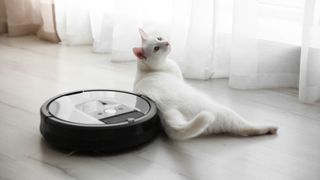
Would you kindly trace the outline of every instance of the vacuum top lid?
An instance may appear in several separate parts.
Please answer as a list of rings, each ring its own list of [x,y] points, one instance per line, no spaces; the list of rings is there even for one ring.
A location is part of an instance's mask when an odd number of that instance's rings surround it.
[[[86,91],[81,91],[62,95],[54,99],[48,104],[47,109],[50,115],[54,117],[59,120],[65,121],[69,123],[73,123],[83,125],[91,125],[112,126],[128,124],[132,121],[136,122],[137,121],[142,120],[144,116],[148,113],[150,109],[150,105],[146,99],[135,94],[130,93],[121,91],[107,90],[88,90]]]

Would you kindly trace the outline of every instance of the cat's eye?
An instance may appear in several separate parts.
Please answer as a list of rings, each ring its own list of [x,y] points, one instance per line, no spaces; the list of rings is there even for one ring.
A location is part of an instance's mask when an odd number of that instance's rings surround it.
[[[159,50],[161,48],[159,46],[155,46],[154,49],[155,52]]]
[[[163,39],[164,38],[158,37],[157,36],[157,40],[162,41]]]

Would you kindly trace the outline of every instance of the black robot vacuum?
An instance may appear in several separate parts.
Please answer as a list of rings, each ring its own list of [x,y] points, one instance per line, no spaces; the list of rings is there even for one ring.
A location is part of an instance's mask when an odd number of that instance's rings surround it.
[[[46,141],[56,147],[71,150],[94,151],[110,151],[130,148],[147,142],[151,140],[158,134],[160,126],[159,119],[156,106],[154,102],[145,96],[123,91],[113,90],[86,90],[73,92],[59,95],[50,99],[43,104],[40,111],[41,116],[40,131]]]

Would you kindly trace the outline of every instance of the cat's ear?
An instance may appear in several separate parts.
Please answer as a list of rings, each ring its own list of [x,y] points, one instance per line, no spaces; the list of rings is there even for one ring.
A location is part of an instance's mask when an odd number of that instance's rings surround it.
[[[148,35],[143,29],[139,28],[139,32],[143,43],[148,37]]]
[[[137,47],[133,48],[133,51],[137,58],[141,60],[146,59],[145,55],[144,57],[143,49],[140,47]]]

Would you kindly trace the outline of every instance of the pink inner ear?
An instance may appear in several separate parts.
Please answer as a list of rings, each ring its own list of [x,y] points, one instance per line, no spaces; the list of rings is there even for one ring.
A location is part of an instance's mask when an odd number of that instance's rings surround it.
[[[136,56],[140,59],[143,60],[141,59],[146,59],[145,55],[144,57],[143,49],[139,47],[135,47],[134,49],[133,47],[133,51]]]

